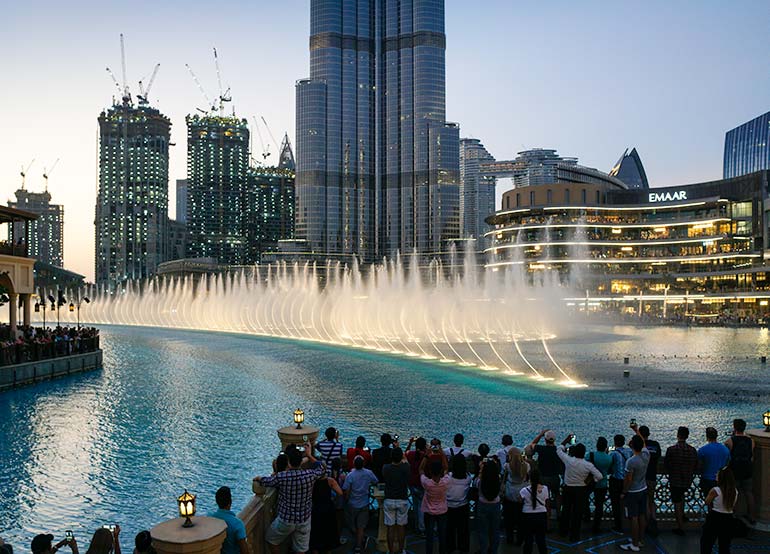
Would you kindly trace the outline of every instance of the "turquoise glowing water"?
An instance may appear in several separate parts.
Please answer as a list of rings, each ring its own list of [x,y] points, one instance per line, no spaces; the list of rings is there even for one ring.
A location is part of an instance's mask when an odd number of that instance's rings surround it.
[[[104,522],[119,522],[125,531],[124,548],[129,547],[136,532],[175,515],[174,497],[185,488],[198,494],[201,513],[213,509],[213,493],[220,484],[232,487],[237,510],[250,498],[250,478],[267,470],[278,445],[275,429],[289,422],[293,408],[304,407],[307,422],[322,427],[337,425],[346,444],[360,432],[373,443],[382,431],[439,437],[446,440],[459,430],[472,448],[485,441],[496,447],[503,432],[511,432],[517,444],[524,444],[542,427],[554,427],[561,435],[574,430],[580,439],[593,442],[598,434],[623,432],[630,417],[649,425],[660,442],[669,443],[678,424],[691,424],[696,444],[706,424],[725,430],[733,417],[744,417],[756,427],[758,414],[770,407],[768,367],[759,364],[758,356],[768,353],[768,332],[759,330],[691,329],[610,327],[581,330],[581,338],[556,340],[550,348],[555,358],[575,371],[591,388],[575,390],[538,384],[521,377],[329,346],[225,334],[110,326],[102,329],[105,369],[0,394],[0,535],[22,553],[35,533],[52,531],[59,539],[67,528],[74,531],[84,550],[91,533]],[[631,379],[622,379],[623,368],[631,367]],[[623,366],[621,357],[631,354],[631,366]],[[537,352],[528,353],[537,364]]]

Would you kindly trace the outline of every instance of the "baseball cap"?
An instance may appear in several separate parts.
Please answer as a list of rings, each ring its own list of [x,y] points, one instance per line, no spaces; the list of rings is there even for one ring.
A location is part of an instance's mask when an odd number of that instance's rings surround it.
[[[51,534],[39,534],[33,538],[31,545],[31,550],[33,554],[37,554],[45,552],[51,549],[54,536]]]
[[[550,430],[545,433],[544,437],[546,441],[552,441],[556,439],[556,435],[554,431]]]

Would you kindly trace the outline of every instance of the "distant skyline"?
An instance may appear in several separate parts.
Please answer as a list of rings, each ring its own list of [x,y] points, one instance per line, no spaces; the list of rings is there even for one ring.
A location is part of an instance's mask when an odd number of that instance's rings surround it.
[[[626,147],[637,147],[652,187],[720,179],[725,131],[770,110],[770,63],[766,42],[770,3],[758,0],[735,3],[708,1],[628,3],[594,2],[514,3],[498,0],[470,3],[447,0],[447,117],[461,125],[461,136],[479,138],[497,159],[510,158],[525,148],[556,148],[561,155],[578,157],[581,163],[607,172]],[[7,6],[0,25],[3,130],[0,140],[0,201],[7,202],[21,183],[20,168],[36,158],[27,178],[27,189],[43,190],[43,168],[62,158],[49,180],[53,202],[65,205],[65,267],[93,278],[94,207],[97,165],[97,117],[118,92],[104,68],[109,66],[120,80],[119,33],[125,33],[129,84],[135,97],[139,78],[148,78],[156,62],[162,64],[150,95],[151,103],[172,119],[171,141],[170,204],[174,216],[175,181],[186,176],[185,115],[206,104],[183,64],[189,63],[212,98],[218,94],[211,47],[218,49],[225,87],[230,86],[237,114],[249,120],[264,115],[279,143],[286,130],[294,143],[294,81],[308,74],[309,0],[204,3],[198,0],[155,3],[139,0],[129,5],[91,1],[63,3],[34,0]],[[277,163],[277,147],[272,144],[269,162]]]

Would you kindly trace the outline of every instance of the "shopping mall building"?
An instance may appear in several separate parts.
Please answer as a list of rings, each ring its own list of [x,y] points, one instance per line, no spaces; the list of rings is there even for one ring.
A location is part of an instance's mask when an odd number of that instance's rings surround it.
[[[571,302],[575,306],[652,315],[668,313],[699,317],[717,317],[727,314],[770,315],[770,263],[766,265],[765,258],[770,256],[769,171],[761,171],[730,179],[662,188],[630,189],[613,179],[597,183],[558,183],[515,188],[503,194],[503,208],[485,220],[494,228],[486,235],[492,238],[491,246],[485,250],[488,268],[495,270],[518,267],[535,280],[541,272],[558,272],[563,281],[580,291]]]

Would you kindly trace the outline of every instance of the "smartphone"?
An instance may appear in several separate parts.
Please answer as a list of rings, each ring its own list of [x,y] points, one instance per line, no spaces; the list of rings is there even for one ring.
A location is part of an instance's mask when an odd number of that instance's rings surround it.
[[[399,440],[399,436],[400,435],[396,434],[393,437],[394,442]]]
[[[576,445],[577,443],[577,439],[576,435],[573,435],[570,441],[571,446],[572,445]]]
[[[631,426],[636,425],[636,420],[637,419],[633,418],[630,420],[630,424]]]
[[[114,524],[107,524],[103,525],[103,528],[110,530],[112,532],[114,532],[116,527]]]
[[[67,530],[65,533],[65,539],[67,542],[71,542],[74,538],[74,536],[71,530]]]

